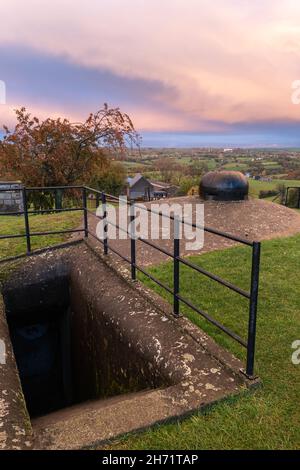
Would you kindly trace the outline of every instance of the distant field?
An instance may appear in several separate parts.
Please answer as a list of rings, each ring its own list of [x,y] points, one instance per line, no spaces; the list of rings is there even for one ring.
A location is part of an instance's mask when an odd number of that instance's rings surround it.
[[[282,179],[274,180],[270,182],[261,181],[250,179],[249,180],[249,189],[250,195],[254,197],[258,197],[260,191],[263,190],[275,190],[278,184],[283,184],[286,186],[300,186],[300,180],[288,180]]]
[[[272,168],[278,168],[278,167],[280,168],[281,167],[279,163],[272,161],[265,161],[267,162],[262,162],[262,163],[265,167]]]
[[[124,162],[123,163],[124,166],[129,168],[133,168],[138,166],[139,167],[144,164],[140,163],[141,162],[128,162],[126,161]]]
[[[216,160],[214,159],[208,159],[203,162],[207,165],[207,166],[209,170],[214,170],[216,168],[217,164]]]
[[[185,165],[191,165],[196,162],[200,162],[203,164],[207,165],[208,169],[211,170],[215,169],[217,164],[215,159],[213,158],[197,158],[193,159],[192,157],[178,157],[174,159],[172,157],[172,161],[178,164]]]
[[[250,154],[242,155],[237,155],[201,154],[190,153],[186,152],[180,156],[179,150],[174,151],[170,150],[170,152],[160,155],[156,155],[153,157],[146,155],[140,160],[135,162],[124,162],[125,168],[130,176],[139,171],[149,178],[158,180],[162,179],[162,175],[156,168],[157,159],[166,158],[170,163],[183,167],[174,171],[181,171],[183,175],[186,168],[196,163],[200,163],[206,165],[208,171],[212,171],[216,169],[220,169],[245,172],[250,171],[253,166],[253,162],[255,155]],[[269,177],[273,178],[271,182],[260,181],[249,179],[250,193],[251,197],[259,197],[259,191],[276,190],[277,184],[283,184],[286,186],[300,186],[300,180],[287,180],[288,168],[282,166],[276,155],[271,157],[263,154],[257,162],[261,167],[266,169],[267,175],[269,171],[276,170],[281,173]],[[300,164],[300,160],[293,160],[293,165]],[[200,178],[200,169],[199,171],[199,180]]]
[[[178,157],[174,159],[171,159],[176,163],[178,163],[184,165],[188,165],[192,163],[192,157]]]
[[[240,163],[231,162],[224,164],[222,168],[223,168],[227,170],[236,171],[242,171],[247,169],[248,167],[249,166],[245,163]]]

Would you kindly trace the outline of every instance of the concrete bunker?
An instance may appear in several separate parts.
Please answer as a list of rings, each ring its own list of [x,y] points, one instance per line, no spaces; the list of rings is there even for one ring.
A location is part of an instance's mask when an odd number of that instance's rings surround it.
[[[248,381],[240,371],[244,364],[221,348],[202,331],[183,317],[174,319],[167,303],[138,283],[133,283],[126,278],[123,267],[110,258],[103,259],[84,241],[75,246],[31,256],[9,274],[2,288],[3,303],[0,296],[0,336],[6,340],[8,355],[7,363],[0,366],[0,426],[0,448],[71,449],[87,448],[106,441],[120,435],[185,415],[232,394],[236,394],[246,386],[256,386],[258,381]],[[18,365],[19,374],[15,364],[15,358]],[[11,353],[13,344],[15,356]]]
[[[4,285],[3,293],[6,315],[15,357],[28,412],[32,419],[78,403],[166,385],[165,381],[156,374],[141,374],[145,363],[126,342],[120,341],[116,329],[103,320],[102,314],[96,315],[81,289],[80,284],[71,277],[68,267],[59,260],[54,264],[40,263],[30,272],[23,271]]]

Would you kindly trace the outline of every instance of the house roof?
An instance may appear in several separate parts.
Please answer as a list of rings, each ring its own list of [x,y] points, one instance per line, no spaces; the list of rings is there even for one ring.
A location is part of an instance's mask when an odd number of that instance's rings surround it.
[[[154,186],[158,188],[165,189],[165,190],[170,188],[175,186],[173,185],[172,184],[159,181],[155,181],[151,180],[150,183]]]
[[[132,187],[139,181],[142,179],[146,179],[144,180],[148,181],[144,176],[139,173],[137,173],[133,178],[129,178],[131,179],[127,182],[129,182],[129,186]]]
[[[130,188],[132,188],[136,183],[142,179],[149,183],[152,186],[158,189],[165,190],[169,189],[170,188],[175,186],[171,184],[159,181],[157,181],[149,180],[139,173],[137,173],[133,178],[129,177],[128,176],[127,181],[128,183]]]

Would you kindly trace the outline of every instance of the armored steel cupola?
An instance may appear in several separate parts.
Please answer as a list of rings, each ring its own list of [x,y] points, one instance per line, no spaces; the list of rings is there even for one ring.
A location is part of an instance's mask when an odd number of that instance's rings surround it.
[[[202,177],[199,188],[199,195],[204,199],[208,199],[222,201],[234,201],[247,199],[249,186],[246,177],[241,172],[235,171],[213,171],[207,173]]]

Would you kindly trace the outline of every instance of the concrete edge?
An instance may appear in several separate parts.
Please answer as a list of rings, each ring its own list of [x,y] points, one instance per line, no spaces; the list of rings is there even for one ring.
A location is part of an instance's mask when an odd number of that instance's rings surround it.
[[[0,361],[0,450],[10,449],[15,450],[31,449],[32,445],[32,428],[30,418],[28,414],[22,389],[15,359],[9,333],[5,312],[3,299],[0,292],[0,339],[5,346],[5,352],[4,361]]]
[[[171,305],[155,292],[144,286],[139,280],[133,281],[131,278],[129,269],[126,268],[123,261],[117,259],[117,255],[113,254],[104,255],[101,249],[102,246],[98,248],[91,244],[85,238],[83,242],[97,256],[106,264],[115,271],[117,275],[123,279],[132,287],[139,291],[142,296],[146,300],[159,310],[162,314],[166,315],[181,328],[182,331],[186,333],[191,337],[208,352],[208,354],[218,361],[224,367],[236,375],[237,378],[249,388],[255,388],[262,385],[261,379],[257,376],[252,379],[248,378],[244,372],[244,364],[243,362],[221,346],[212,338],[208,335],[199,327],[195,325],[187,318],[183,316],[176,318],[173,313]]]
[[[128,396],[122,396],[114,397],[111,404],[110,399],[100,402],[86,404],[82,410],[80,404],[78,413],[72,416],[71,420],[66,417],[66,420],[55,421],[47,427],[44,417],[34,420],[33,427],[38,437],[34,441],[34,450],[77,450],[92,449],[112,443],[118,439],[135,435],[151,429],[155,426],[169,424],[183,420],[197,413],[202,413],[207,409],[227,400],[229,396],[218,396],[213,400],[195,405],[189,408],[182,406],[178,403],[173,404],[170,400],[170,396],[174,395],[177,385],[168,388],[137,392]],[[241,396],[246,390],[240,389],[231,393],[230,398]],[[134,416],[129,421],[128,425],[128,415]],[[105,407],[105,413],[103,413],[102,403]],[[141,409],[141,398],[144,402]]]

